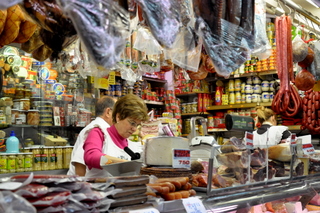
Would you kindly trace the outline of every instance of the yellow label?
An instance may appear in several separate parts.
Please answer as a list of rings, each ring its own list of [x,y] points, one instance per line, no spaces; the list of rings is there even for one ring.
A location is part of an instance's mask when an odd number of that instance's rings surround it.
[[[0,159],[0,169],[7,169],[7,159]]]
[[[95,78],[94,85],[95,88],[108,89],[109,87],[109,83],[108,79],[104,78]]]
[[[9,170],[12,169],[16,169],[16,159],[8,159],[7,164],[7,166]]]
[[[115,72],[113,71],[109,73],[109,75],[108,79],[109,85],[115,85],[116,83]]]

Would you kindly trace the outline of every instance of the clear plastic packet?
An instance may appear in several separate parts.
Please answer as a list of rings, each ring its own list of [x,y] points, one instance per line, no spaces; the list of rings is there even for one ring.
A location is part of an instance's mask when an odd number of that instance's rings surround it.
[[[293,62],[295,62],[296,63],[304,60],[308,54],[308,45],[303,41],[299,35],[298,35],[293,39],[292,44],[293,58]]]
[[[315,76],[316,80],[319,80],[320,72],[320,42],[318,41],[313,41],[309,43],[310,48],[314,51],[314,59],[312,63],[308,68],[311,73]]]
[[[15,191],[15,193],[25,198],[32,198],[41,197],[49,193],[54,192],[59,192],[68,191],[67,189],[60,187],[48,187],[44,185],[35,183],[31,183],[27,185],[22,187]]]
[[[4,10],[21,2],[23,1],[21,0],[12,0],[10,1],[0,1],[0,10]]]
[[[56,183],[56,184],[60,183],[64,183],[80,181],[84,180],[81,177],[68,175],[44,175],[46,174],[40,175],[40,174],[38,175],[34,175],[32,181],[34,183],[40,183],[44,184],[49,183]],[[17,175],[10,177],[10,181],[22,182],[28,179],[29,175],[27,174],[20,174],[22,175]]]
[[[7,213],[13,213],[11,212],[18,213],[35,213],[37,212],[34,206],[29,203],[26,199],[12,192],[8,191],[0,191],[0,212]]]
[[[154,55],[161,54],[162,52],[162,48],[161,46],[155,38],[147,28],[141,26],[141,27],[138,28],[136,34],[136,39],[133,45],[133,48],[140,51],[145,53],[147,55]]]
[[[53,192],[46,195],[42,197],[30,199],[27,200],[34,206],[37,207],[43,207],[56,206],[61,205],[67,202],[68,198],[71,196],[71,192],[66,190],[67,191],[59,192]]]
[[[174,42],[179,31],[180,23],[180,19],[179,14],[176,8],[180,7],[176,1],[172,0],[161,0],[163,1],[155,0],[148,1],[144,0],[136,0],[142,8],[144,17],[147,24],[150,28],[152,33],[157,40],[160,44],[166,47],[171,48]]]
[[[202,47],[202,41],[201,39],[196,42],[195,34],[191,32],[189,28],[182,28],[180,32],[177,37],[172,49],[168,50],[164,50],[166,51],[170,51],[170,54],[172,58],[173,63],[174,63],[180,67],[185,69],[191,71],[197,72],[199,66]]]
[[[126,11],[115,2],[111,0],[95,0],[91,1],[79,0],[68,0],[66,1],[60,1],[60,3],[70,18],[71,18],[81,40],[85,46],[90,56],[96,64],[105,68],[110,68],[116,65],[116,63],[120,61],[120,56],[125,47],[125,40],[129,35],[130,26],[129,17],[129,13]]]
[[[265,0],[255,0],[255,16],[254,20],[255,36],[255,43],[254,48],[252,52],[252,55],[257,57],[261,60],[266,59],[271,55],[271,46],[268,40],[266,32],[266,4]]]

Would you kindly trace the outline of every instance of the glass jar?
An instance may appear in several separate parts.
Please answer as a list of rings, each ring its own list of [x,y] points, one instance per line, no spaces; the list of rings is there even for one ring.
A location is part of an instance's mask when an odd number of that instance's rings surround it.
[[[24,85],[22,84],[17,84],[16,87],[15,92],[15,96],[13,96],[17,99],[25,98],[24,97]]]
[[[63,167],[63,153],[62,148],[56,148],[56,169],[62,169]]]
[[[1,154],[0,157],[0,173],[6,173],[8,172],[7,167],[7,163],[8,155],[6,154]]]
[[[33,170],[36,171],[41,171],[41,157],[40,148],[34,148],[33,150],[32,148],[33,156]]]
[[[15,173],[16,171],[16,155],[10,154],[9,156],[8,154],[7,164],[7,168],[9,173]]]
[[[56,168],[56,163],[57,159],[56,156],[56,152],[54,148],[50,148],[49,151],[49,169],[51,170],[55,170]]]
[[[33,160],[33,154],[31,153],[25,153],[25,157],[24,162],[25,171],[32,171],[33,169],[33,162],[32,164]]]
[[[48,170],[49,170],[49,164],[48,159],[49,153],[48,148],[42,148],[41,152],[40,150],[41,154],[41,168],[43,171]]]
[[[20,110],[30,110],[30,99],[20,99]]]
[[[27,113],[27,124],[30,125],[39,125],[40,118],[39,114],[39,110],[29,110]]]
[[[16,172],[24,172],[25,170],[25,162],[24,164],[25,159],[25,155],[21,153],[19,153],[18,155],[17,153],[16,164]]]
[[[18,113],[19,111],[18,117],[16,119],[16,124],[26,124],[26,111],[24,110],[19,110]]]

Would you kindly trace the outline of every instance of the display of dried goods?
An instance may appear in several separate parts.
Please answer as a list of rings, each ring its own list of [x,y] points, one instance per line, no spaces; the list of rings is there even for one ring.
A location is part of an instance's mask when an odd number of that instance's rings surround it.
[[[20,27],[21,23],[25,22],[26,20],[25,16],[19,5],[15,5],[7,9],[5,20],[1,18],[2,22],[2,24],[4,23],[2,32],[0,35],[0,46],[2,47],[11,43],[18,37],[20,31]],[[2,12],[0,15],[5,15],[5,12]]]

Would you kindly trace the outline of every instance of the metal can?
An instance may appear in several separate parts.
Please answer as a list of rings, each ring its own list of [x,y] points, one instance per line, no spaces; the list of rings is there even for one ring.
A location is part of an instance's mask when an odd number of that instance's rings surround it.
[[[55,149],[56,151],[56,169],[62,169],[63,167],[63,152],[62,148],[57,148]]]
[[[0,173],[8,173],[7,166],[7,164],[8,154],[1,154],[0,157]]]
[[[25,171],[33,171],[33,154],[31,153],[25,153],[25,157],[24,162]]]
[[[41,169],[44,170],[49,170],[48,156],[49,152],[48,153],[48,148],[42,148],[41,151]]]
[[[57,157],[56,152],[54,148],[50,148],[49,151],[49,169],[53,170],[57,169],[56,168]]]
[[[40,171],[41,169],[41,157],[40,148],[35,148],[32,150],[33,156],[33,170],[36,171]]]
[[[25,155],[21,153],[19,153],[18,155],[17,153],[16,164],[16,172],[24,172],[25,170],[25,162],[24,164],[25,159]]]
[[[208,128],[214,128],[214,123],[213,116],[208,116]]]
[[[7,168],[9,173],[15,173],[16,171],[16,155],[14,155],[10,154],[9,156],[8,154],[7,164]]]

